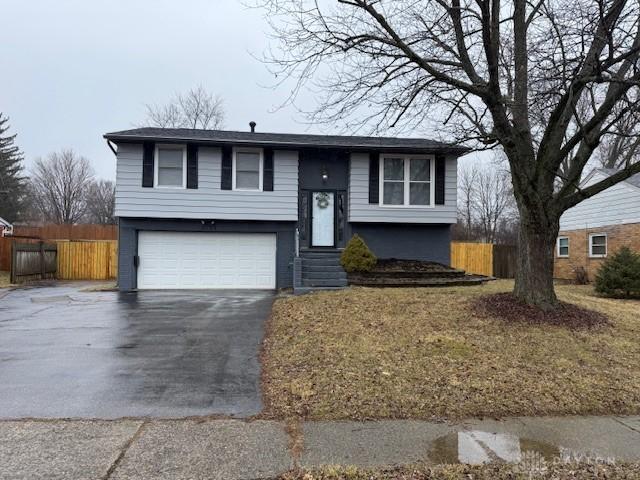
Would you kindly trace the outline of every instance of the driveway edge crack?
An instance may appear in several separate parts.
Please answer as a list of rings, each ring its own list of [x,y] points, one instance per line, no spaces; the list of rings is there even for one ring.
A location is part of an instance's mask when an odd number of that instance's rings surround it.
[[[105,475],[101,477],[101,480],[107,480],[111,478],[111,476],[119,465],[120,465],[124,457],[131,446],[140,436],[144,428],[150,421],[144,420],[138,427],[132,436],[125,443],[117,457],[114,461],[109,467]]]

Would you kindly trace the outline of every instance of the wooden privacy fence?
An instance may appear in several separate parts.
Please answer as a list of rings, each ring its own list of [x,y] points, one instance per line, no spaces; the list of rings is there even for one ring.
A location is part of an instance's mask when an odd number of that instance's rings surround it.
[[[47,244],[43,242],[33,243],[21,243],[15,242],[12,244],[11,283],[18,283],[31,280],[42,280],[55,277],[57,267],[56,258],[57,248],[55,244]]]
[[[517,255],[517,247],[514,245],[493,245],[493,276],[497,278],[515,278],[515,274]]]
[[[37,227],[17,226],[14,227],[14,236],[22,236],[35,237],[47,240],[117,240],[117,225],[86,224],[70,225],[51,224]]]
[[[11,236],[9,237],[0,237],[0,271],[10,271],[12,262],[12,246],[14,243],[18,243],[25,244],[23,243],[36,244],[42,240],[35,238],[27,238]]]
[[[11,268],[11,251],[13,239],[9,237],[0,237],[0,271],[9,271]]]
[[[53,246],[57,253],[53,258],[53,264],[47,263],[47,269],[45,277],[37,275],[36,260],[38,245],[44,243],[38,240],[6,237],[8,238],[0,238],[0,270],[11,271],[12,282],[35,280],[42,278],[56,278],[64,280],[100,280],[115,279],[117,275],[117,255],[118,245],[116,240],[104,241],[70,241],[64,240],[53,242],[48,245],[46,252],[52,251],[49,247]],[[18,258],[12,251],[18,251]],[[47,254],[50,258],[52,254]]]
[[[512,245],[496,245],[488,243],[451,242],[451,263],[452,267],[464,270],[468,273],[489,276],[493,276],[499,278],[513,278],[515,275],[516,253],[517,249]]]
[[[117,241],[57,241],[58,250],[57,273],[57,278],[67,280],[100,280],[115,279],[117,275]]]
[[[451,265],[452,267],[464,270],[468,273],[483,275],[488,276],[493,276],[493,244],[479,243],[473,243],[451,242]]]

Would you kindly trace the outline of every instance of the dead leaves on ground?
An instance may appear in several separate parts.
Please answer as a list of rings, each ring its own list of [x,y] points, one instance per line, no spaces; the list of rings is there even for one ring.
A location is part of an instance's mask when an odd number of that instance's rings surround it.
[[[435,289],[379,289],[359,288],[280,299],[275,304],[263,355],[263,383],[267,416],[321,419],[420,418],[461,418],[473,416],[509,416],[514,415],[639,413],[640,407],[640,305],[594,297],[588,288],[558,287],[561,299],[607,314],[612,325],[598,330],[573,330],[558,326],[521,323],[509,324],[477,310],[474,303],[481,295],[509,291],[511,283],[500,281],[485,286]]]

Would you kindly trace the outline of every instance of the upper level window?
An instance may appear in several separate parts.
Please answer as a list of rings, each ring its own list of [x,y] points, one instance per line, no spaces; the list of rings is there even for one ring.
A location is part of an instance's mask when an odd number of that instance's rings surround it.
[[[390,206],[430,206],[434,204],[434,190],[432,180],[434,176],[434,162],[431,156],[389,156],[382,159],[380,177],[382,193],[380,204]]]
[[[239,148],[234,150],[233,163],[233,190],[249,190],[262,191],[263,187],[263,154],[262,149],[251,149]]]
[[[601,257],[606,257],[607,253],[607,238],[606,234],[589,234],[589,255],[596,258]]]
[[[186,148],[182,146],[166,146],[158,145],[156,149],[155,174],[155,180],[154,185],[157,187],[182,188],[186,188]]]
[[[557,256],[562,258],[562,257],[566,258],[569,257],[569,238],[567,237],[559,237],[558,240],[557,252]]]

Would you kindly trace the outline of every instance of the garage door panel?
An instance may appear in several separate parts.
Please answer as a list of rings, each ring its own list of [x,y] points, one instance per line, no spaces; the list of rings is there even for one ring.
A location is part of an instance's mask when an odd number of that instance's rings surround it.
[[[165,289],[240,288],[273,289],[276,285],[276,235],[271,234],[193,233],[183,232],[140,232],[138,240],[138,254],[140,258],[140,265],[138,269],[138,289]]]

